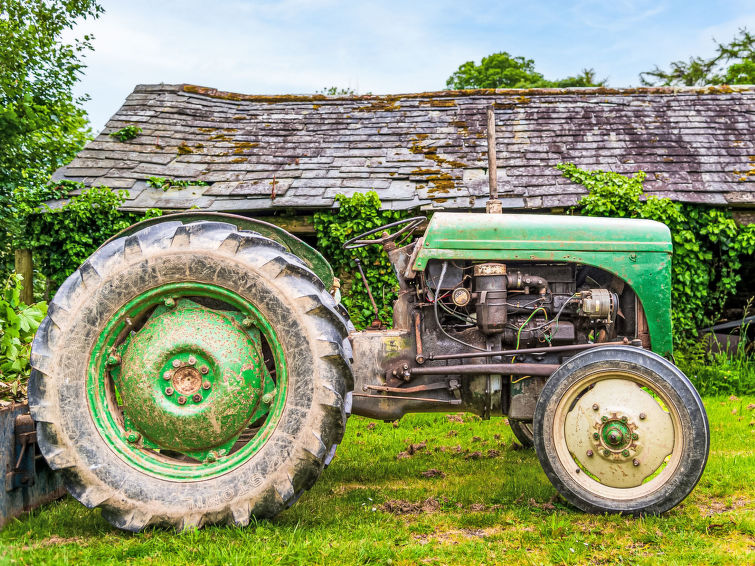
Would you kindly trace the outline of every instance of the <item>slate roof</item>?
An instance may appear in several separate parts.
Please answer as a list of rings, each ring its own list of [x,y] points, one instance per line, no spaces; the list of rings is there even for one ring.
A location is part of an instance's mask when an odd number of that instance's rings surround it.
[[[387,208],[483,208],[487,199],[486,106],[496,105],[499,192],[505,208],[559,207],[576,203],[585,190],[563,178],[553,166],[569,160],[584,168],[633,173],[640,169],[649,173],[645,186],[649,193],[688,202],[755,207],[755,87],[499,90],[453,91],[399,95],[332,97],[320,96],[259,96],[228,93],[190,85],[138,85],[95,140],[89,143],[70,164],[56,172],[56,177],[83,181],[88,186],[101,185],[130,190],[124,208],[138,210],[154,207],[169,209],[197,208],[222,211],[257,211],[292,207],[297,209],[331,207],[335,195],[375,189]],[[150,176],[205,181],[210,185],[163,190],[146,186]],[[120,142],[109,134],[129,125],[139,125],[143,133],[130,141]]]

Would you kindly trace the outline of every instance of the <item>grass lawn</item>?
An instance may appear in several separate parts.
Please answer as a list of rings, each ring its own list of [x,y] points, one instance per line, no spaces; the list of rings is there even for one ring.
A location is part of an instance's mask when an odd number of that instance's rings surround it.
[[[297,504],[272,521],[261,521],[245,529],[217,527],[179,534],[157,530],[134,535],[116,531],[95,512],[69,498],[47,506],[0,531],[0,564],[94,564],[112,561],[131,564],[400,564],[532,564],[555,563],[578,564],[755,564],[755,397],[749,397],[705,399],[711,426],[711,453],[705,474],[689,499],[662,517],[591,516],[578,511],[559,499],[540,468],[533,450],[520,450],[503,418],[484,422],[473,416],[415,415],[403,419],[397,427],[356,417],[351,419],[345,439],[334,462],[317,483]]]

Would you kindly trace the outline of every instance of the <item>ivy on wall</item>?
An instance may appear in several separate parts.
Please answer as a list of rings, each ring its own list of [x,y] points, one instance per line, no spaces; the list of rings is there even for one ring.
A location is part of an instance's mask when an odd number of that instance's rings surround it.
[[[381,210],[381,204],[377,193],[372,191],[365,193],[356,193],[351,197],[336,195],[337,209],[314,214],[314,224],[318,249],[328,259],[341,283],[342,302],[347,309],[356,328],[361,329],[369,326],[375,316],[366,290],[353,259],[357,258],[361,261],[379,311],[379,319],[390,327],[392,319],[392,305],[397,296],[398,282],[387,255],[380,246],[371,246],[350,250],[343,250],[343,243],[363,232],[369,231],[382,225],[415,215],[408,211]]]
[[[15,199],[15,213],[24,218],[23,231],[17,235],[17,247],[31,249],[33,254],[35,269],[48,278],[53,291],[101,245],[112,236],[138,221],[162,214],[159,210],[151,209],[145,215],[118,211],[127,196],[127,191],[113,191],[109,188],[102,186],[85,189],[82,184],[69,181],[57,182],[40,189],[26,192],[21,188]],[[52,208],[44,203],[55,199],[67,199],[60,207]],[[75,189],[81,190],[80,194],[69,197],[70,192]]]
[[[589,192],[573,210],[580,214],[592,216],[640,218],[655,220],[666,224],[671,232],[674,253],[672,261],[672,316],[675,342],[681,343],[695,337],[698,329],[713,322],[727,299],[735,293],[741,278],[739,274],[742,257],[755,253],[755,225],[739,226],[728,211],[711,207],[681,203],[645,194],[643,188],[645,173],[641,171],[631,177],[612,172],[583,170],[570,163],[564,163],[557,166],[565,177],[587,188]]]

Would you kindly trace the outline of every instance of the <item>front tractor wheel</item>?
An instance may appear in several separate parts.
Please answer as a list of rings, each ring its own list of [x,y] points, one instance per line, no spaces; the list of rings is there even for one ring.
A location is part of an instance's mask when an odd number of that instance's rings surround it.
[[[704,407],[695,389],[681,371],[662,357],[648,351],[626,346],[590,349],[571,358],[550,377],[537,402],[534,420],[534,439],[537,455],[548,478],[568,501],[582,510],[593,513],[658,514],[671,509],[685,498],[698,482],[706,464],[709,448],[709,429]]]
[[[233,225],[216,222],[181,223],[165,222],[112,242],[99,249],[60,287],[34,341],[32,353],[33,377],[29,390],[31,412],[38,425],[38,444],[52,467],[61,470],[68,490],[87,507],[102,507],[104,517],[119,528],[137,531],[149,525],[166,525],[181,529],[212,523],[248,524],[250,517],[271,517],[290,505],[316,481],[331,450],[343,437],[346,415],[344,400],[353,383],[345,349],[346,321],[318,278],[280,245],[253,232],[238,231]]]

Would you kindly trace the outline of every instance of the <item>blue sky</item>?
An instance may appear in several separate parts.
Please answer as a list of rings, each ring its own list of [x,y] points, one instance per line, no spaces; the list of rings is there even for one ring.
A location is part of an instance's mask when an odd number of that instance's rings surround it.
[[[106,11],[98,21],[82,23],[75,32],[95,34],[95,52],[86,57],[88,67],[78,89],[92,97],[86,106],[95,131],[100,130],[137,83],[189,83],[242,93],[310,93],[328,86],[349,87],[361,93],[401,93],[443,89],[448,76],[462,63],[500,51],[535,59],[537,70],[552,79],[573,75],[590,66],[613,87],[639,85],[638,72],[694,55],[710,55],[714,47],[712,38],[727,42],[744,25],[755,31],[755,2],[751,0],[706,1],[696,0],[622,0],[436,1],[240,0],[127,0],[100,0]]]

